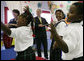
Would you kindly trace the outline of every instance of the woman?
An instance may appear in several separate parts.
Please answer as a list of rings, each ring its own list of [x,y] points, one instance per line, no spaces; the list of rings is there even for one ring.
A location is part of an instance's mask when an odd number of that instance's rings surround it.
[[[13,10],[12,10],[14,18],[10,20],[9,24],[8,22],[8,27],[11,28],[17,28],[17,19],[20,14],[19,10],[15,9]]]
[[[19,10],[15,9],[13,10],[12,11],[14,18],[10,20],[11,21],[7,24],[6,25],[7,27],[12,28],[17,28],[17,19],[20,14]],[[8,36],[4,33],[3,35],[3,39],[5,47],[6,48],[10,48],[11,46],[12,43],[12,48],[15,44],[15,43],[14,39]]]

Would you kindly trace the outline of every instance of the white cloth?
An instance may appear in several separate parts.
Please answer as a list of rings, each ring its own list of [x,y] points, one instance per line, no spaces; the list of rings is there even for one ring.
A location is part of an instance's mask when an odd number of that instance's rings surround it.
[[[83,21],[81,21],[80,24],[83,25]]]
[[[83,56],[83,28],[81,24],[79,23],[72,23],[74,24],[69,24],[68,27],[67,26],[65,33],[64,31],[63,39],[67,45],[69,50],[69,52],[67,53],[62,52],[62,59],[65,60],[72,60],[73,58],[77,58]]]
[[[21,26],[23,27],[13,28],[10,30],[12,31],[10,37],[14,37],[15,39],[15,46],[14,50],[17,51],[17,52],[26,50],[27,48],[33,45],[33,40],[32,33],[33,35],[30,25],[29,27],[25,26]]]
[[[60,22],[57,26],[56,28],[57,32],[60,36],[63,36],[63,34],[67,26],[65,22]],[[63,19],[60,21],[65,21]]]

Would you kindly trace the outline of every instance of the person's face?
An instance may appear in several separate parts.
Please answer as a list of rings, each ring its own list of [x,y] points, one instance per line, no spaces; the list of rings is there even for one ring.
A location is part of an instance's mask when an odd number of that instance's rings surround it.
[[[13,13],[14,18],[17,18],[18,16],[18,14],[14,12]]]
[[[37,10],[36,12],[37,16],[40,16],[41,14],[41,10]]]
[[[71,5],[70,10],[69,8],[69,13],[67,15],[67,22],[73,22],[79,20],[79,16],[81,16],[77,14],[77,9],[75,5]],[[80,8],[79,7],[79,9],[80,9]]]
[[[17,23],[18,27],[22,26],[26,26],[26,19],[21,17],[22,16],[18,17],[18,19]]]
[[[63,19],[64,16],[62,12],[58,11],[59,12],[55,12],[57,13],[55,14],[58,21],[61,21],[59,20]]]

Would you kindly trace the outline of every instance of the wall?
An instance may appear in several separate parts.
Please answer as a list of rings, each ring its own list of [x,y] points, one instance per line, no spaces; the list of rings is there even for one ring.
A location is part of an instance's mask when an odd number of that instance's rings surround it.
[[[29,6],[31,11],[34,16],[36,16],[35,12],[36,14],[36,11],[37,7],[38,8],[37,4],[42,1],[30,1],[29,3],[27,0],[25,4],[25,1],[6,1],[7,5],[8,6],[10,10],[17,9],[22,13],[23,13],[23,9],[25,5],[26,7],[28,5]]]
[[[51,6],[56,8],[54,8],[54,10],[53,8],[54,13],[52,13],[52,17],[54,21],[57,21],[55,17],[55,13],[54,15],[55,11],[59,9],[63,10],[63,13],[64,11],[66,18],[67,16],[67,14],[72,3],[73,3],[78,1],[51,1],[51,3],[56,5],[56,7],[55,6]]]
[[[36,15],[36,10],[38,7],[38,3],[42,4],[41,5],[40,9],[41,7],[41,9],[50,11],[47,3],[49,2],[47,1],[5,1],[9,9],[9,10],[18,9],[22,14],[23,12],[24,5],[25,6],[29,5],[28,6],[30,7],[30,10],[35,18]],[[75,2],[78,2],[76,1],[51,1],[51,3],[56,5],[57,6],[55,10],[54,8],[54,11],[58,9],[62,9],[67,16],[67,13],[69,9],[71,4]],[[52,14],[53,19],[56,20],[55,16],[56,15]]]
[[[5,1],[1,1],[1,20],[4,24],[4,7],[8,6],[7,5]]]

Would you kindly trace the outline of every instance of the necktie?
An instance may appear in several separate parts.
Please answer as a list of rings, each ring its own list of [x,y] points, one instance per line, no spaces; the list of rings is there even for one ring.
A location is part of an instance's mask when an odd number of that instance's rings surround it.
[[[42,22],[42,21],[40,17],[39,18],[41,24]]]

